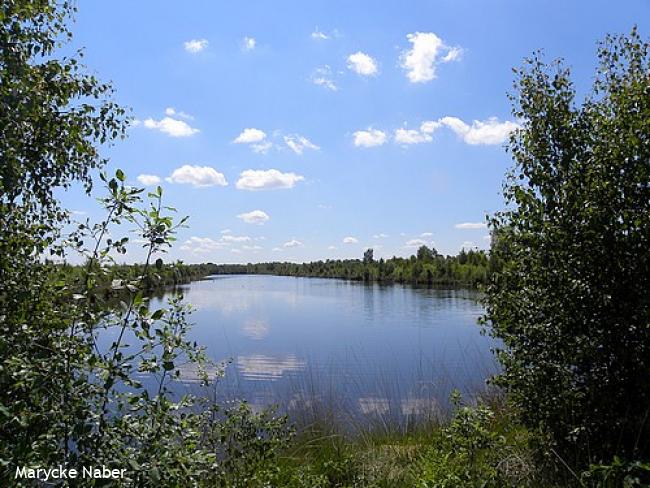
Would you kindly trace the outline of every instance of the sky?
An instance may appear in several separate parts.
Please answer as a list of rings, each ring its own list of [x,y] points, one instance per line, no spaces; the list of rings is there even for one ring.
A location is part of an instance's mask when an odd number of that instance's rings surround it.
[[[190,217],[189,228],[181,230],[169,257],[187,262],[235,263],[360,258],[365,248],[372,247],[376,257],[409,256],[423,243],[445,254],[455,254],[462,248],[489,248],[485,217],[503,207],[501,190],[505,172],[513,165],[504,145],[511,130],[517,127],[506,95],[512,92],[513,69],[534,51],[542,48],[548,61],[561,56],[572,69],[578,91],[585,92],[593,79],[597,41],[609,33],[626,33],[637,23],[643,37],[650,36],[650,1],[557,1],[417,0],[405,2],[349,1],[140,1],[113,0],[109,2],[79,1],[71,48],[83,47],[85,64],[102,79],[114,83],[116,101],[130,108],[134,121],[126,140],[102,151],[110,160],[107,170],[123,169],[131,186],[163,187],[166,202]],[[94,198],[102,195],[97,186],[90,199],[79,189],[68,190],[61,198],[78,219],[99,219],[102,213]],[[142,260],[142,250],[134,245],[125,261]]]

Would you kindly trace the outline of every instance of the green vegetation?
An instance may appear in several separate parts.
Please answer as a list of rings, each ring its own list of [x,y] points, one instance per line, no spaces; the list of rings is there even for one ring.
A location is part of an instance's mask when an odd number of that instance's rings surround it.
[[[650,234],[650,49],[634,29],[630,36],[609,37],[600,45],[598,67],[592,92],[578,105],[568,69],[558,62],[547,66],[536,55],[517,73],[514,115],[523,121],[523,128],[512,135],[510,146],[516,164],[505,185],[506,210],[493,217],[492,228],[497,240],[492,250],[502,269],[494,275],[486,294],[486,322],[504,345],[498,356],[505,371],[495,381],[507,390],[528,428],[545,433],[549,447],[561,461],[577,470],[596,464],[650,459],[650,254],[648,250]]]
[[[394,257],[389,259],[373,260],[372,248],[366,251],[363,260],[329,260],[298,264],[285,262],[279,262],[239,265],[214,265],[213,274],[269,274],[274,275],[320,277],[383,282],[474,287],[486,283],[493,265],[485,252],[477,250],[462,251],[456,256],[442,256],[435,249],[421,246],[414,255],[409,258]]]
[[[58,60],[56,48],[71,38],[67,23],[74,10],[70,2],[5,0],[0,8],[0,405],[0,486],[35,486],[33,479],[15,479],[16,468],[102,466],[127,469],[127,478],[112,483],[119,486],[322,487],[391,487],[650,486],[650,363],[650,257],[647,246],[650,239],[650,47],[634,30],[630,36],[607,39],[599,52],[601,63],[592,96],[578,107],[568,71],[559,65],[545,66],[536,56],[518,73],[515,112],[523,127],[512,136],[510,148],[517,163],[505,186],[507,209],[491,219],[495,241],[489,258],[479,251],[446,258],[422,247],[415,258],[375,261],[370,250],[359,260],[299,264],[277,263],[232,267],[168,265],[162,259],[186,219],[174,219],[174,209],[164,205],[161,187],[150,193],[126,185],[122,170],[109,177],[103,174],[105,219],[95,224],[77,224],[69,235],[70,218],[52,192],[80,182],[90,192],[94,170],[105,166],[98,148],[121,137],[128,123],[124,110],[111,101],[111,87],[88,74],[78,55]],[[455,394],[453,417],[398,433],[362,432],[352,439],[334,431],[325,423],[294,433],[286,419],[269,410],[254,414],[246,404],[220,405],[187,395],[173,395],[171,383],[191,371],[206,385],[213,385],[223,369],[209,362],[200,346],[187,339],[190,311],[178,293],[162,309],[152,310],[147,295],[152,289],[209,273],[220,272],[254,272],[402,282],[473,284],[487,282],[485,326],[504,343],[498,357],[505,370],[496,380],[504,396],[464,405]],[[125,253],[128,239],[113,237],[128,224],[145,243],[146,259],[140,266],[116,266],[114,257]],[[65,482],[68,486],[106,486],[103,480],[76,479]],[[56,264],[74,252],[84,256],[84,266]],[[107,330],[115,332],[109,347],[99,347],[97,335]]]

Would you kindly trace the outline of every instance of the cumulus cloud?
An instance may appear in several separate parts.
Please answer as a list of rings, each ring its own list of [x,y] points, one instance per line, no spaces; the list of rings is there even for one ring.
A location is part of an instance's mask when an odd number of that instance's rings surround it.
[[[387,238],[388,236],[388,235],[384,233],[381,233],[373,235],[373,238],[378,239]]]
[[[476,222],[475,223],[471,222],[467,222],[463,223],[459,223],[454,225],[455,228],[460,229],[482,229],[487,228],[487,224],[486,223]]]
[[[295,239],[291,239],[293,240],[288,241],[283,244],[283,246],[289,248],[293,247],[297,247],[302,246],[302,242],[299,241]]]
[[[399,144],[403,144],[407,145],[431,142],[433,137],[429,134],[421,132],[417,130],[411,129],[404,129],[400,128],[395,131],[394,138],[395,142]]]
[[[152,118],[148,118],[143,123],[145,128],[158,130],[172,137],[189,137],[199,132],[199,130],[190,126],[187,122],[167,116],[160,120],[156,120]]]
[[[304,177],[293,172],[283,173],[275,169],[263,170],[254,170],[250,169],[242,172],[236,184],[236,188],[242,190],[248,190],[252,191],[259,190],[286,189],[294,187],[297,182],[304,180]]]
[[[331,70],[330,66],[326,65],[315,69],[310,78],[311,82],[316,85],[327,89],[331,91],[337,91],[338,87],[336,83],[333,78],[332,70]]]
[[[180,250],[185,251],[201,254],[209,253],[218,249],[222,247],[224,243],[215,240],[208,237],[202,237],[192,236],[181,245]]]
[[[436,76],[436,68],[437,64],[459,60],[462,53],[461,49],[457,47],[449,47],[434,33],[415,32],[407,35],[407,40],[412,44],[411,48],[403,52],[400,59],[401,65],[406,71],[407,78],[413,83],[423,83],[433,80]]]
[[[432,237],[433,235],[433,233],[429,232],[425,232],[420,234],[420,237]]]
[[[194,54],[202,51],[207,48],[209,43],[206,39],[193,39],[188,41],[184,42],[184,47],[187,52]]]
[[[353,133],[353,142],[355,146],[360,147],[370,147],[379,146],[383,145],[386,141],[386,135],[383,131],[376,129],[368,128],[370,129],[357,131]]]
[[[165,115],[169,116],[170,117],[175,117],[182,118],[188,120],[194,120],[193,116],[182,111],[178,111],[173,107],[167,107],[165,110]]]
[[[306,137],[298,135],[289,135],[284,137],[285,144],[294,152],[299,155],[302,155],[305,149],[319,150],[320,148],[307,139]]]
[[[350,236],[343,238],[342,242],[346,244],[355,244],[359,242],[357,238]]]
[[[270,220],[269,215],[265,212],[261,210],[254,210],[249,212],[248,212],[237,215],[237,217],[245,222],[245,223],[261,225]]]
[[[266,137],[266,133],[260,129],[252,128],[246,128],[232,141],[237,144],[246,144],[258,142],[263,141]]]
[[[187,165],[187,164],[174,170],[170,176],[165,180],[171,183],[186,184],[190,184],[195,187],[227,186],[227,182],[224,175],[213,168],[208,166],[203,166]]]
[[[256,46],[256,38],[245,36],[242,42],[242,49],[245,51],[252,51]]]
[[[492,117],[484,121],[474,120],[471,125],[456,117],[447,116],[436,120],[424,121],[420,126],[419,130],[401,128],[396,130],[393,138],[396,143],[406,145],[432,142],[432,134],[441,127],[445,127],[451,130],[456,134],[466,143],[472,145],[491,145],[500,144],[506,141],[510,133],[519,127],[517,123],[510,121],[506,121],[500,122],[496,117]]]
[[[267,140],[267,134],[262,130],[254,128],[246,128],[234,139],[233,143],[240,144],[249,144],[253,151],[257,153],[265,154],[274,146],[271,142]]]
[[[160,177],[156,175],[145,174],[141,174],[137,176],[137,181],[143,185],[148,186],[150,186],[158,184],[162,181]]]
[[[365,53],[359,51],[348,56],[347,61],[347,68],[363,76],[373,76],[378,73],[378,69],[376,61],[372,57]]]
[[[460,119],[455,117],[445,117],[440,119],[440,123],[446,126],[454,132],[468,144],[473,145],[492,145],[504,143],[508,138],[510,133],[520,127],[517,123],[510,121],[499,122],[496,117],[492,117],[484,121],[474,120],[471,125],[466,123]]]

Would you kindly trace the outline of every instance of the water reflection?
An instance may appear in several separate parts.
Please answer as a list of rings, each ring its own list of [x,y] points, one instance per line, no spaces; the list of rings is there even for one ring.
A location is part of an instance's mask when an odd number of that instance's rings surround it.
[[[304,369],[306,365],[305,361],[299,359],[293,355],[288,355],[284,357],[274,356],[270,356],[258,354],[243,356],[238,356],[236,363],[239,371],[244,378],[248,380],[262,380],[271,381],[279,379],[285,374],[294,373]]]
[[[363,397],[358,399],[359,409],[363,415],[375,414],[378,415],[383,415],[388,413],[390,407],[388,398]]]
[[[247,337],[254,340],[261,340],[265,338],[269,333],[270,328],[268,322],[264,320],[256,318],[250,318],[243,324],[242,329],[242,333]]]

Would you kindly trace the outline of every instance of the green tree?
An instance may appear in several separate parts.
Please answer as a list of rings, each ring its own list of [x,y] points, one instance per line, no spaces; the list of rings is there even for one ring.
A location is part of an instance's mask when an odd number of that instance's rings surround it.
[[[368,248],[370,249],[365,250],[363,256],[363,263],[366,264],[372,264],[374,261],[374,252],[372,248]]]
[[[634,29],[629,36],[607,37],[598,49],[599,62],[593,89],[580,104],[568,70],[561,61],[546,65],[537,53],[518,70],[512,104],[522,127],[511,135],[510,147],[515,163],[503,189],[508,208],[491,219],[492,234],[499,237],[491,249],[499,268],[487,289],[485,321],[504,346],[497,352],[504,369],[496,381],[507,388],[529,427],[543,430],[563,460],[581,465],[598,461],[610,462],[615,454],[628,459],[650,455],[650,416],[650,252],[650,65],[649,46]]]

